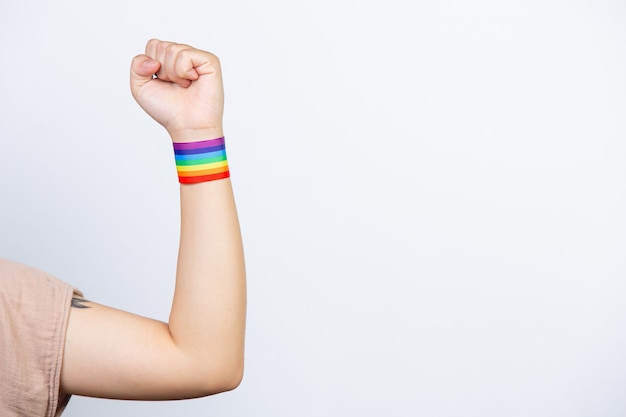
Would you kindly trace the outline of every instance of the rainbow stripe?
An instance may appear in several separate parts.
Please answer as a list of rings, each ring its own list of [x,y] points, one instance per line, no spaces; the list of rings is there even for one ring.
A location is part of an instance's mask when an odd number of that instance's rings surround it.
[[[183,184],[190,184],[209,181],[219,180],[230,176],[225,147],[225,142],[223,137],[221,138],[213,139],[195,142],[181,143],[173,143],[177,170],[179,178],[179,182]]]

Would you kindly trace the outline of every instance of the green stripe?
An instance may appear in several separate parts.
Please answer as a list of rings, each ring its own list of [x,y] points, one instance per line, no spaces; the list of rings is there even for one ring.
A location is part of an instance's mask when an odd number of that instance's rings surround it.
[[[214,157],[201,159],[180,161],[180,160],[176,161],[176,165],[179,166],[184,166],[197,165],[208,164],[216,162],[219,162],[227,160],[226,156],[224,155]]]

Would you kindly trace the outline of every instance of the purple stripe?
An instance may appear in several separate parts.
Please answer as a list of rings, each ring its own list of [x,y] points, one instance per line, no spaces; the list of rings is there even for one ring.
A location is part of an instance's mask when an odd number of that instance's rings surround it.
[[[218,151],[225,150],[225,146],[223,144],[221,145],[205,148],[201,148],[186,150],[179,150],[175,149],[174,151],[175,155],[193,155],[198,154]]]
[[[173,143],[174,150],[188,150],[202,148],[208,148],[218,146],[224,144],[224,136],[220,138],[213,139],[194,142],[180,143]]]

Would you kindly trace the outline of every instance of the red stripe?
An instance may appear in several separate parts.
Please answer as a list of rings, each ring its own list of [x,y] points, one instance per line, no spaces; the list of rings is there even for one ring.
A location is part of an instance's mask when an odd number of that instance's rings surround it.
[[[228,170],[224,172],[207,175],[180,177],[179,175],[179,182],[182,184],[192,184],[197,183],[217,180],[227,178],[231,176]]]

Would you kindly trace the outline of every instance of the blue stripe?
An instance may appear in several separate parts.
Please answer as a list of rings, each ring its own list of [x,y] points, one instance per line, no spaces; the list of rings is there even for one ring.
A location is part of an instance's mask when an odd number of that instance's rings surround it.
[[[220,150],[218,151],[210,152],[194,154],[180,155],[178,153],[174,156],[176,161],[185,161],[217,157],[220,156],[225,158],[226,154],[225,150]]]

